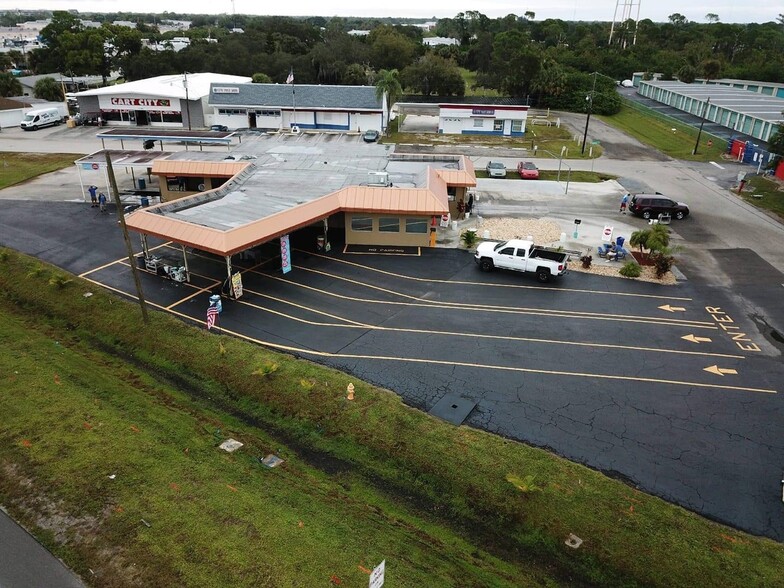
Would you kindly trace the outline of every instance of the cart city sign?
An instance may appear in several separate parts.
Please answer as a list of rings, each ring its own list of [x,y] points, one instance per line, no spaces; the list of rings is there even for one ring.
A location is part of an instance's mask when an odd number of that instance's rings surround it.
[[[168,99],[142,98],[127,98],[111,97],[111,105],[128,106],[162,107],[171,107],[171,101]]]

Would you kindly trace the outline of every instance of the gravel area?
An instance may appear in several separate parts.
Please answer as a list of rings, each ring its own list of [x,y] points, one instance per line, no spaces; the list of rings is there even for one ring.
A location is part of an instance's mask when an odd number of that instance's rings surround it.
[[[560,245],[561,228],[557,222],[549,220],[533,219],[498,218],[484,218],[481,226],[477,228],[477,234],[482,238],[485,231],[489,231],[489,238],[493,240],[524,239],[531,237],[536,244],[556,247]],[[590,268],[583,268],[579,259],[572,259],[569,264],[569,270],[624,279],[634,279],[642,281],[671,285],[676,283],[675,277],[670,271],[661,279],[656,277],[653,268],[642,266],[642,273],[639,278],[626,278],[618,273],[625,262],[610,262],[591,252],[593,260]]]

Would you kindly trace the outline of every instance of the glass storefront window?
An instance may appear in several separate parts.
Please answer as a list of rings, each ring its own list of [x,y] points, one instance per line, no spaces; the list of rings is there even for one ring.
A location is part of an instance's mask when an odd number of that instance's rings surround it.
[[[379,220],[379,232],[400,232],[400,219],[396,217],[380,217]]]
[[[372,217],[360,217],[354,216],[351,220],[351,227],[353,231],[363,232],[367,232],[372,231],[373,227]]]
[[[426,234],[428,230],[428,218],[406,218],[406,233]]]

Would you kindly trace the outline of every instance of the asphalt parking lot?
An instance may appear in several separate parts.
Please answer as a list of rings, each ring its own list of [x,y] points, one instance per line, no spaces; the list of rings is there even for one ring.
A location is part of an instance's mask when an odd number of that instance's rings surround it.
[[[273,248],[268,258],[240,264],[245,292],[239,301],[225,300],[219,326],[225,332],[338,368],[396,392],[409,404],[425,411],[454,405],[469,411],[464,423],[553,450],[713,518],[747,530],[780,539],[784,536],[784,516],[781,503],[782,442],[781,438],[783,365],[759,337],[744,309],[722,291],[689,283],[666,287],[572,272],[552,285],[540,286],[532,277],[503,272],[481,273],[467,251],[424,248],[418,256],[355,255],[294,250],[294,271],[282,276]],[[132,279],[114,215],[96,213],[76,203],[7,202],[0,213],[0,242],[45,259],[123,295],[132,296]],[[193,281],[182,285],[142,272],[145,297],[158,308],[203,326],[208,297],[220,287],[226,269],[221,259],[196,252],[188,257]],[[35,207],[49,206],[48,219],[81,219],[70,223],[36,220]],[[177,246],[157,243],[157,251],[171,257],[180,254]]]

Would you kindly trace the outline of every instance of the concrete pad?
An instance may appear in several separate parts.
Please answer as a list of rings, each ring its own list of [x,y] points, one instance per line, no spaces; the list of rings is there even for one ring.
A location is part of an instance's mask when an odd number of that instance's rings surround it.
[[[477,402],[469,398],[454,393],[452,394],[447,394],[438,401],[428,413],[432,415],[447,421],[458,426],[462,424],[477,404]]]

